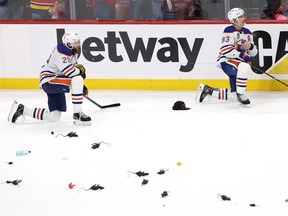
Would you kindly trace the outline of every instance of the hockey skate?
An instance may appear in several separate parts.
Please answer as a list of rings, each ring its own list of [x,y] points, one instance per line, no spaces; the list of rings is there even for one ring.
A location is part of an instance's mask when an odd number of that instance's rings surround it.
[[[237,99],[239,103],[240,101],[240,104],[246,107],[250,107],[250,100],[243,94],[241,94],[237,93]]]
[[[215,89],[209,86],[202,83],[200,83],[198,87],[198,90],[197,91],[195,100],[198,102],[202,103],[204,99],[208,96],[212,96],[212,94]]]
[[[14,101],[9,114],[8,117],[8,121],[12,123],[15,123],[17,119],[21,116],[23,116],[24,110],[24,105],[19,103],[16,101]]]
[[[73,115],[74,125],[91,125],[91,118],[83,113],[84,112],[80,112],[78,113],[74,113]]]

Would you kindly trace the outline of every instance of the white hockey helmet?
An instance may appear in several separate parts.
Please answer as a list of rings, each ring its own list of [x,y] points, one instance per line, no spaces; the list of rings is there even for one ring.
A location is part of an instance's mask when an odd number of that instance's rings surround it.
[[[245,13],[243,9],[239,8],[232,8],[228,13],[228,17],[229,21],[233,24],[239,24],[239,19],[237,19],[241,16],[245,16]]]
[[[70,49],[76,48],[80,47],[80,39],[77,33],[73,32],[68,32],[63,35],[62,40],[63,44]]]

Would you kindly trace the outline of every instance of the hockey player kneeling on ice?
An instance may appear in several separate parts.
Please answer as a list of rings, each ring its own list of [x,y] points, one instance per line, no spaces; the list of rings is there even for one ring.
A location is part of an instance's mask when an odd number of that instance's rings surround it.
[[[91,125],[91,118],[83,113],[82,109],[83,95],[87,95],[88,91],[84,84],[84,80],[86,77],[85,69],[81,64],[77,64],[77,58],[81,47],[80,44],[80,38],[75,32],[68,32],[63,35],[62,40],[63,43],[58,44],[41,70],[40,77],[40,86],[44,91],[47,94],[49,111],[44,108],[30,108],[16,101],[13,104],[8,117],[8,121],[14,123],[21,116],[29,116],[39,120],[45,120],[54,122],[60,120],[61,112],[66,112],[66,102],[65,93],[69,93],[71,91],[73,110],[73,116],[74,124],[79,125]]]
[[[245,23],[245,13],[242,9],[238,8],[232,8],[228,13],[228,18],[232,24],[224,29],[222,36],[222,42],[220,50],[217,61],[217,66],[222,69],[225,74],[229,77],[231,92],[226,88],[214,88],[209,86],[202,83],[199,84],[198,89],[196,96],[196,101],[203,102],[205,98],[212,96],[221,100],[225,100],[232,99],[233,101],[237,101],[242,105],[246,106],[250,106],[250,101],[245,94],[247,85],[248,75],[249,72],[252,72],[251,67],[252,61],[251,57],[256,56],[258,52],[257,47],[254,45],[253,36],[250,30],[244,27]]]

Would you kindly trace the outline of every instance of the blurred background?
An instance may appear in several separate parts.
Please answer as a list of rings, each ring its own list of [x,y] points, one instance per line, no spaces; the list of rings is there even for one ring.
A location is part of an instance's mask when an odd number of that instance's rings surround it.
[[[247,19],[281,19],[286,19],[288,16],[288,0],[211,0],[61,0],[57,1],[53,0],[0,0],[0,20],[71,20],[160,20],[222,20],[227,19],[227,12],[232,8],[239,7],[245,10]]]

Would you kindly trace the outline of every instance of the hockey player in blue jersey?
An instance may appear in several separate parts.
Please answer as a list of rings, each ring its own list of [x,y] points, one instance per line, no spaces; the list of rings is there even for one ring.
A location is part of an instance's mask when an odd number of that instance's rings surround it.
[[[77,63],[78,54],[81,48],[79,36],[73,32],[68,32],[63,35],[62,40],[63,43],[58,44],[54,49],[46,63],[41,69],[40,78],[40,88],[42,88],[47,95],[49,111],[44,108],[30,108],[16,101],[13,104],[8,117],[8,121],[14,123],[21,116],[28,116],[40,120],[45,120],[54,122],[59,120],[61,116],[61,112],[66,112],[66,101],[65,94],[71,92],[73,111],[73,122],[77,125],[87,125],[91,124],[91,118],[83,113],[82,108],[83,96],[88,92],[86,87],[84,85],[84,80],[86,77],[85,69],[82,65]]]
[[[240,8],[232,8],[228,13],[228,18],[232,25],[225,28],[222,37],[221,45],[220,50],[217,61],[217,66],[222,69],[225,74],[229,77],[230,87],[231,92],[226,88],[214,88],[209,86],[202,83],[199,84],[198,89],[196,96],[196,101],[201,102],[208,96],[216,97],[221,100],[226,100],[231,99],[238,102],[242,105],[246,106],[250,106],[250,101],[245,94],[247,85],[248,75],[251,70],[252,59],[250,58],[257,55],[258,51],[257,47],[254,45],[253,36],[250,30],[244,27],[245,23],[245,15],[244,11]]]

